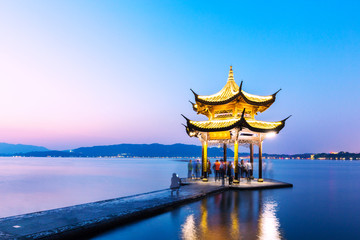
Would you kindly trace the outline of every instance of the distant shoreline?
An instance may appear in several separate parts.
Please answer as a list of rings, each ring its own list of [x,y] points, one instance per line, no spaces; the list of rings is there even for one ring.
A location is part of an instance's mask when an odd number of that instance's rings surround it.
[[[152,144],[122,144],[102,146],[82,147],[75,149],[61,151],[53,150],[49,150],[45,148],[34,146],[30,146],[33,149],[41,149],[41,151],[35,150],[25,151],[26,147],[29,150],[29,146],[21,145],[16,145],[17,152],[2,152],[0,148],[0,156],[7,157],[68,157],[87,158],[91,157],[96,158],[100,158],[104,157],[109,158],[187,158],[201,158],[202,147],[197,145],[183,144],[176,143],[178,144],[167,145],[154,143]],[[274,154],[262,153],[263,159],[291,159],[326,160],[360,160],[360,153],[352,153],[340,151],[342,152],[322,153],[285,154]],[[208,147],[208,158],[222,158],[223,154],[223,148],[217,147]],[[243,152],[238,154],[240,158],[249,158],[250,152]],[[227,148],[227,155],[230,160],[234,153],[231,148]],[[5,143],[3,150],[9,149],[11,147],[15,147]],[[256,152],[253,157],[257,157]]]
[[[0,158],[82,158],[87,159],[92,158],[96,159],[97,158],[103,158],[124,159],[139,159],[137,158],[144,159],[178,159],[179,161],[184,160],[189,161],[187,160],[194,159],[201,159],[198,157],[156,157],[134,156],[129,157],[123,156],[81,156],[77,157],[73,156],[72,157],[66,156],[0,156]],[[312,160],[321,161],[327,160],[332,161],[359,161],[360,159],[358,158],[354,159],[346,158],[337,159],[323,158],[313,158],[315,159],[307,158],[283,158],[267,157],[263,157],[263,160],[309,160],[314,161]],[[218,157],[209,157],[208,159],[212,160],[221,159],[224,157],[220,156]],[[234,157],[229,157],[226,159],[233,161]],[[248,159],[251,157],[240,157],[240,159]],[[255,156],[255,159],[257,159],[257,156]]]

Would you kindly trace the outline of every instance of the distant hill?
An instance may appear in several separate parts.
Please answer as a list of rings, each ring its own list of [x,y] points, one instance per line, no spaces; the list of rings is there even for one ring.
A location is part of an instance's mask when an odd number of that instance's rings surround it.
[[[113,156],[132,157],[201,157],[202,147],[195,145],[180,144],[166,145],[154,143],[155,144],[123,144],[103,146],[85,147],[78,148],[73,150],[63,151],[30,152],[22,155],[24,156],[43,157],[47,156],[62,157],[109,157]],[[223,157],[223,148],[211,147],[208,150],[208,157]],[[233,156],[233,151],[229,148],[228,151],[229,156]]]
[[[18,152],[19,154],[37,151],[38,152],[48,151],[50,150],[44,147],[30,145],[16,144],[0,143],[0,155],[4,156],[17,154]]]
[[[84,147],[72,150],[72,152],[80,154],[86,156],[123,156],[150,157],[201,157],[202,148],[201,146],[193,145],[180,144],[166,145],[154,143],[155,144],[124,144],[104,146]],[[208,156],[210,157],[223,156],[223,149],[221,148],[213,147],[208,149]],[[229,148],[228,151],[229,153],[234,154]]]
[[[312,157],[315,159],[322,159],[339,160],[360,160],[360,153],[352,153],[341,151],[342,152],[332,153],[322,153],[314,154]]]
[[[29,152],[23,150],[20,155],[19,150],[13,151],[15,155],[29,157],[173,157],[192,157],[201,158],[202,147],[195,145],[180,144],[166,145],[154,143],[155,144],[124,144],[101,146],[83,147],[72,150],[58,151],[47,150],[46,148],[41,147],[29,146],[40,150]],[[360,154],[358,153],[338,152],[340,153],[320,153],[316,154],[308,153],[289,155],[291,154],[271,154],[263,153],[263,157],[267,158],[286,159],[326,159],[341,160],[345,159],[356,160],[360,160]],[[222,158],[223,156],[223,148],[213,147],[208,147],[208,156]],[[249,157],[249,151],[246,152],[239,153],[239,156],[244,157]],[[233,151],[228,147],[227,152],[228,157],[233,157]],[[259,154],[255,153],[253,157],[257,158]],[[25,147],[29,145],[21,145]],[[7,154],[8,156],[12,154]]]
[[[73,153],[69,151],[61,151],[52,150],[48,151],[44,151],[38,152],[39,151],[24,153],[25,154],[20,154],[17,156],[32,157],[88,157],[77,153]]]

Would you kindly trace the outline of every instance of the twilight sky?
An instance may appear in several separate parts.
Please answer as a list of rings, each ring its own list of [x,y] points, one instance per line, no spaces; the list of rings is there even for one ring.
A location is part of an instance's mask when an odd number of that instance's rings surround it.
[[[205,95],[216,93],[226,83],[229,66],[233,65],[235,81],[239,84],[244,79],[243,89],[251,94],[268,95],[282,88],[271,108],[258,116],[259,120],[273,121],[280,120],[292,114],[285,127],[277,137],[264,141],[264,153],[293,153],[343,151],[359,152],[360,132],[360,5],[357,1],[291,1],[225,1],[162,1],[0,1],[0,142],[40,145],[53,149],[68,149],[85,146],[125,143],[184,143],[199,144],[198,139],[188,137],[181,123],[184,123],[181,113],[194,120],[204,119],[193,111],[188,101],[194,98],[189,89],[194,89],[198,94]],[[249,151],[243,147],[239,151]]]

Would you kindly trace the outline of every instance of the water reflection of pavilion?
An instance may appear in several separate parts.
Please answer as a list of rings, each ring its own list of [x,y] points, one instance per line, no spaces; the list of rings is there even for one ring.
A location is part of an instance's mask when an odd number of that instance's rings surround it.
[[[267,200],[266,192],[260,191],[236,192],[238,191],[228,191],[209,198],[206,198],[201,201],[199,215],[193,214],[189,214],[182,226],[182,238],[185,239],[281,239],[280,226],[276,213],[277,207],[276,202]]]

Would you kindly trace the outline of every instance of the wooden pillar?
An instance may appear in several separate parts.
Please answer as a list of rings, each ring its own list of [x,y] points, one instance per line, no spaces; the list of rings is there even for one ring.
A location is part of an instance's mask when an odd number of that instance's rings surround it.
[[[262,175],[262,141],[260,141],[259,146],[259,175],[258,182],[263,182]]]
[[[205,182],[206,182],[208,181],[207,174],[208,176],[207,171],[207,167],[208,169],[207,164],[208,166],[207,162],[208,158],[207,157],[207,143],[205,140],[203,143],[203,150],[202,167],[202,172],[203,172],[202,176],[203,176],[202,180]]]
[[[234,168],[235,176],[233,182],[234,183],[239,183],[239,179],[238,181],[239,176],[238,171],[239,171],[238,166],[238,141],[235,141],[234,144]]]
[[[223,146],[224,154],[223,159],[225,163],[227,160],[227,145],[225,142]]]
[[[201,161],[203,164],[204,160],[204,142],[202,142],[202,156]],[[203,168],[201,170],[201,177],[203,178],[204,175]]]
[[[254,152],[253,143],[251,143],[250,146],[250,159],[251,167],[252,171],[251,169],[251,174],[250,178],[253,179],[254,179],[253,175],[254,163],[253,165],[254,161]]]

